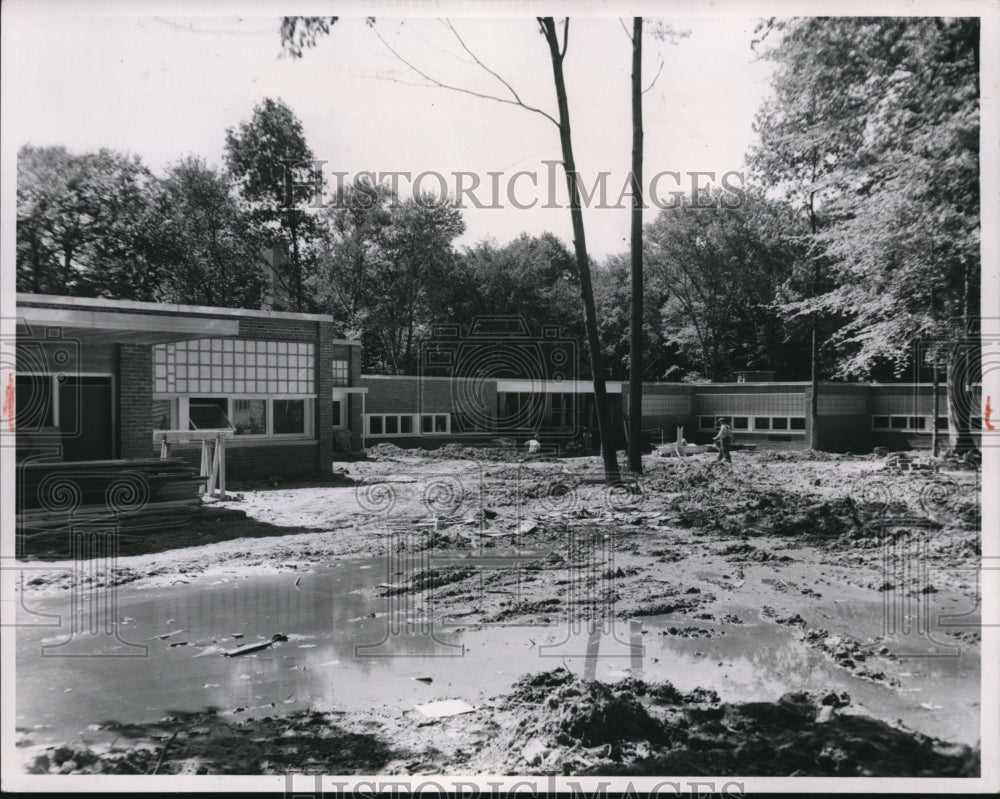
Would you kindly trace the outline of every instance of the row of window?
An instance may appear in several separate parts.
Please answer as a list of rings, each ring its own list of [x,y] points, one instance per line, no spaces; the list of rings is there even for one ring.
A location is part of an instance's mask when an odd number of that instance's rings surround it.
[[[804,417],[762,416],[730,416],[733,431],[762,432],[804,432],[806,428],[806,421]],[[872,415],[872,431],[908,432],[929,432],[931,416],[886,415]],[[717,430],[717,416],[699,416],[699,429],[704,431]],[[937,419],[937,430],[948,430],[948,418],[940,415]]]
[[[734,431],[794,433],[804,432],[806,428],[805,418],[796,416],[727,416],[731,421],[731,426]],[[704,431],[718,429],[717,421],[718,416],[699,416],[699,429]]]
[[[445,434],[451,433],[450,414],[444,413],[433,414],[365,414],[365,420],[366,430],[369,435],[377,436],[381,435],[404,436],[410,435]]]
[[[872,415],[872,431],[921,432],[929,431],[931,418],[927,416],[883,415]],[[936,430],[949,430],[948,416],[938,416],[936,422]]]
[[[153,400],[153,427],[158,430],[207,430],[232,429],[236,436],[256,438],[312,438],[314,400],[310,398],[215,397],[187,397]]]

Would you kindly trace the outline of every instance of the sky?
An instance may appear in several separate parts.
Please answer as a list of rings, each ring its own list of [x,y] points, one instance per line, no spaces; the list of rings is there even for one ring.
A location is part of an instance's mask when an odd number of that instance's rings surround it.
[[[558,129],[548,118],[521,108],[426,85],[424,80],[394,57],[360,16],[345,16],[300,60],[280,57],[279,9],[258,3],[192,5],[51,0],[7,5],[3,27],[14,26],[17,36],[5,36],[6,106],[17,111],[7,119],[8,145],[63,145],[75,153],[106,147],[139,155],[158,175],[180,157],[192,153],[221,166],[226,130],[248,119],[264,97],[282,98],[303,122],[307,140],[331,185],[340,171],[349,183],[362,171],[407,173],[397,179],[404,197],[422,172],[421,189],[457,193],[456,171],[474,173],[460,179],[467,188],[478,178],[480,186],[464,197],[467,231],[458,242],[467,246],[489,237],[502,244],[522,233],[552,232],[570,244],[572,239],[562,168],[545,161],[561,162]],[[656,196],[669,203],[671,191],[690,191],[692,182],[718,186],[724,173],[741,171],[753,137],[752,121],[769,89],[770,63],[760,60],[750,45],[758,18],[730,7],[728,14],[674,16],[668,23],[690,35],[671,43],[651,35],[657,21],[647,17],[643,74],[652,86],[644,96],[645,184],[662,172]],[[631,162],[631,44],[622,22],[605,9],[600,17],[573,17],[565,66],[577,166],[588,186],[606,172],[607,205],[618,204]],[[557,116],[556,100],[547,46],[532,17],[511,16],[509,5],[492,17],[450,17],[454,30],[479,60],[507,81],[525,103]],[[436,80],[474,91],[512,98],[505,85],[473,62],[453,31],[421,7],[422,17],[377,16],[376,30],[403,57]],[[585,211],[588,251],[599,257],[628,250],[629,211],[590,207]],[[553,179],[557,202],[549,201]]]

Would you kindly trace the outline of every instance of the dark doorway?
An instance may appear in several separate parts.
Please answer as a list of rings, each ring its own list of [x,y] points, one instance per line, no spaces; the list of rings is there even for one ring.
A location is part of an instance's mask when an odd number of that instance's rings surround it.
[[[58,409],[59,427],[62,434],[63,458],[67,461],[106,460],[114,457],[114,433],[112,413],[113,401],[111,377],[67,377],[59,382],[59,405]]]

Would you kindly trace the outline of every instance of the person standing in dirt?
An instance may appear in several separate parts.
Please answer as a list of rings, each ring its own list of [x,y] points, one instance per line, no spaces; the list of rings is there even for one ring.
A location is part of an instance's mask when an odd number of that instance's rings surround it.
[[[715,462],[721,462],[724,460],[729,463],[732,464],[729,448],[732,435],[732,429],[728,417],[719,417],[717,420],[719,427],[718,433],[713,440],[717,444],[718,456]]]

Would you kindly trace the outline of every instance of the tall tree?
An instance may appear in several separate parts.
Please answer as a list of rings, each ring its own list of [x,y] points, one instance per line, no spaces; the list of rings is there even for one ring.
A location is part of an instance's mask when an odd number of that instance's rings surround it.
[[[800,200],[813,221],[813,256],[830,266],[829,282],[787,306],[795,314],[839,314],[844,322],[830,342],[838,354],[837,373],[846,376],[867,376],[884,363],[900,373],[908,367],[913,343],[946,324],[957,342],[948,361],[949,410],[952,449],[973,449],[971,403],[955,398],[968,390],[958,381],[962,361],[978,361],[975,337],[970,338],[969,323],[978,313],[979,253],[979,22],[977,18],[819,18],[771,23],[768,56],[777,62],[774,99],[758,119],[759,146],[753,157],[758,172],[772,186],[784,187]]]
[[[264,287],[266,265],[261,244],[247,215],[241,212],[232,193],[232,183],[224,173],[208,166],[201,158],[189,156],[172,165],[163,179],[157,182],[156,189],[151,260],[157,263],[163,276],[159,297],[166,301],[225,307],[259,308]]]
[[[602,346],[610,378],[616,380],[629,380],[631,362],[631,331],[634,327],[631,317],[632,310],[631,291],[631,254],[616,254],[609,257],[594,270],[595,301],[601,325]],[[660,310],[666,303],[670,293],[661,270],[651,269],[648,255],[644,260],[644,291],[642,333],[643,338],[642,363],[642,379],[647,382],[674,378],[689,367],[677,347],[667,344],[664,340]]]
[[[643,176],[642,65],[642,39],[643,21],[641,16],[633,19],[632,46],[631,100],[632,108],[632,200],[630,245],[631,251],[631,305],[630,328],[628,461],[630,470],[635,473],[642,473],[642,362],[643,340]]]
[[[252,119],[226,131],[226,165],[238,184],[241,195],[257,224],[263,241],[269,246],[288,249],[288,263],[283,269],[276,264],[276,275],[293,310],[302,311],[308,304],[303,285],[307,269],[312,260],[312,245],[316,236],[315,222],[306,208],[314,199],[317,176],[313,174],[308,181],[301,178],[303,172],[311,174],[314,156],[307,143],[301,121],[282,100],[267,98],[253,109]]]
[[[610,435],[610,408],[607,396],[604,367],[595,307],[589,257],[587,251],[577,172],[572,143],[572,136],[563,64],[568,45],[569,19],[563,21],[561,39],[558,27],[553,17],[538,17],[537,22],[548,47],[552,66],[558,111],[556,116],[524,103],[511,85],[491,69],[485,66],[448,22],[448,26],[472,61],[501,83],[507,93],[503,96],[483,94],[447,84],[425,73],[403,58],[379,35],[384,44],[396,58],[433,86],[449,89],[520,107],[544,117],[557,126],[570,200],[570,210],[588,347],[592,369],[595,400],[606,481],[616,481],[620,473]],[[317,36],[327,32],[335,18],[300,18],[285,18],[282,23],[282,41],[286,52],[294,56],[301,56],[303,46],[312,46]]]
[[[135,253],[143,251],[144,220],[148,209],[149,186],[153,176],[138,158],[104,149],[94,153],[72,154],[62,147],[37,148],[26,144],[18,154],[17,260],[18,288],[29,291],[89,296],[115,296],[134,299],[153,299],[158,278]]]
[[[367,369],[388,374],[414,373],[417,367],[417,343],[430,324],[440,320],[441,305],[453,299],[447,289],[455,276],[457,259],[452,243],[465,230],[460,211],[453,202],[426,195],[401,201],[384,187],[366,186],[362,192],[346,186],[328,209],[326,217],[327,230],[316,274],[309,282],[310,289],[346,324],[345,334],[363,336]]]
[[[574,257],[560,240],[550,232],[537,237],[524,234],[502,247],[486,240],[462,253],[462,269],[468,280],[469,301],[457,311],[462,314],[454,320],[466,324],[472,317],[492,314],[524,317],[529,320],[557,324],[569,335],[582,341],[583,329],[576,309],[579,295],[579,285]]]
[[[692,365],[690,379],[722,380],[730,378],[734,370],[752,368],[774,369],[781,363],[782,331],[773,304],[789,277],[797,252],[789,233],[794,230],[794,222],[783,210],[783,206],[749,194],[741,206],[729,208],[718,197],[711,203],[706,196],[687,198],[678,207],[664,210],[646,229],[647,269],[658,278],[666,298],[660,310],[663,339],[678,348]]]

